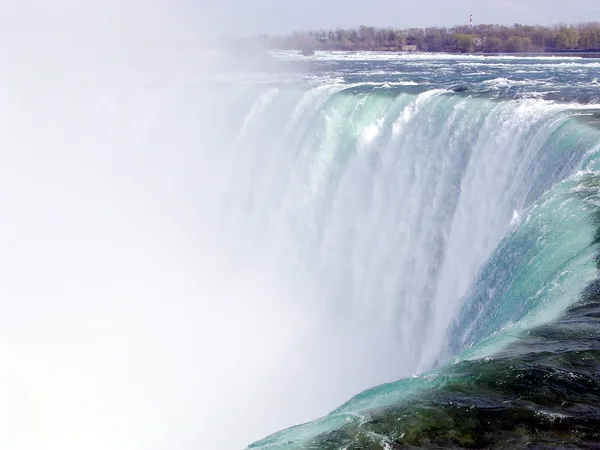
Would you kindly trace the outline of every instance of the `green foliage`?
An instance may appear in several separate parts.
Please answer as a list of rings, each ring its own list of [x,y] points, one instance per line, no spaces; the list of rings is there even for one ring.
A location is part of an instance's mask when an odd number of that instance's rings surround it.
[[[460,34],[455,35],[456,46],[457,50],[462,53],[472,53],[475,48],[475,37],[470,35]]]
[[[600,51],[600,23],[588,23],[575,26],[547,27],[516,24],[510,27],[497,25],[483,24],[472,27],[460,26],[451,28],[433,27],[423,29],[415,28],[407,29],[381,28],[362,26],[356,29],[347,29],[299,31],[287,36],[262,36],[254,38],[271,49],[326,50],[362,50],[401,51],[405,45],[416,45],[419,51],[470,53],[507,53],[570,51]]]
[[[486,53],[500,53],[503,49],[503,41],[497,37],[494,36],[485,38],[483,42],[482,51]]]
[[[577,29],[562,27],[556,37],[556,49],[563,50],[576,49],[578,45],[578,41],[579,37]]]
[[[578,47],[579,47],[585,50],[600,50],[600,28],[592,28],[591,27],[582,29],[579,33]]]
[[[522,53],[531,51],[533,48],[533,44],[530,38],[517,36],[512,36],[505,42],[504,48],[505,52],[512,53]]]

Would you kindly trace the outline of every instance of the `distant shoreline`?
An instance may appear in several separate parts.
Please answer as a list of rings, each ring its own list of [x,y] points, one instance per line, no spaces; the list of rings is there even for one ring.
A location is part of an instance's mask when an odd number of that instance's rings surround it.
[[[500,56],[535,57],[575,57],[596,59],[600,59],[600,51],[595,52],[583,51],[557,52],[544,52],[502,53],[485,53],[481,52],[475,53],[447,52],[438,52],[420,51],[410,52],[395,50],[315,50],[315,52],[338,52],[353,53],[366,52],[389,53],[393,53],[401,55],[420,55],[418,54],[433,55],[438,54],[464,56],[489,56],[496,57]],[[299,49],[275,49],[272,51],[294,51],[302,54],[303,50]]]
[[[533,53],[529,52],[519,53],[473,53],[474,55],[491,56],[505,56],[536,57],[540,57],[547,56],[551,57],[555,56],[560,57],[570,57],[593,58],[600,58],[600,51],[570,51],[568,52],[537,52]]]
[[[596,57],[600,52],[600,22],[567,26],[544,27],[516,24],[510,27],[490,24],[466,25],[449,28],[438,27],[402,29],[361,26],[357,28],[303,31],[299,31],[286,35],[256,35],[249,39],[233,40],[232,45],[243,48],[254,45],[271,50],[289,50],[296,49],[307,54],[317,51],[374,51],[444,53],[499,55],[507,54],[556,56],[573,55],[583,57]]]

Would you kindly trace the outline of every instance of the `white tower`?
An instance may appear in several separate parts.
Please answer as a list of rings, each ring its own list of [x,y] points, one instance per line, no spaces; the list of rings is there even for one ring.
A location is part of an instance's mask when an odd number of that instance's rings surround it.
[[[473,26],[473,17],[471,13],[470,18],[470,25],[469,25],[471,29]]]

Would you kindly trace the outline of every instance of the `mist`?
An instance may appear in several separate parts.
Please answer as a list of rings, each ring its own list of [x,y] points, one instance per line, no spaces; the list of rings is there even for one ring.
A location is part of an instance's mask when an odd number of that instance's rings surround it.
[[[18,450],[238,449],[278,429],[322,415],[360,389],[380,381],[391,371],[361,376],[359,367],[387,360],[386,352],[358,361],[343,350],[351,333],[324,314],[318,285],[301,274],[278,270],[257,253],[255,262],[233,245],[245,226],[245,213],[240,209],[236,226],[224,233],[222,219],[233,195],[231,159],[218,144],[229,111],[216,108],[220,99],[203,90],[198,78],[218,70],[198,32],[209,17],[205,7],[193,7],[193,17],[185,6],[163,2],[3,2],[0,24],[3,69],[0,75],[0,249],[0,447]],[[262,252],[279,254],[278,267],[287,267],[284,244],[274,240]],[[379,333],[361,338],[366,349],[381,339]]]

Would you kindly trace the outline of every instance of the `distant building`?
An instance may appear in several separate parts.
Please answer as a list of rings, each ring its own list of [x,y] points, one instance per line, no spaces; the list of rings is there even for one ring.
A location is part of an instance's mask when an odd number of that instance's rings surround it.
[[[402,51],[404,52],[408,52],[413,53],[417,51],[417,45],[403,45],[402,47]]]

